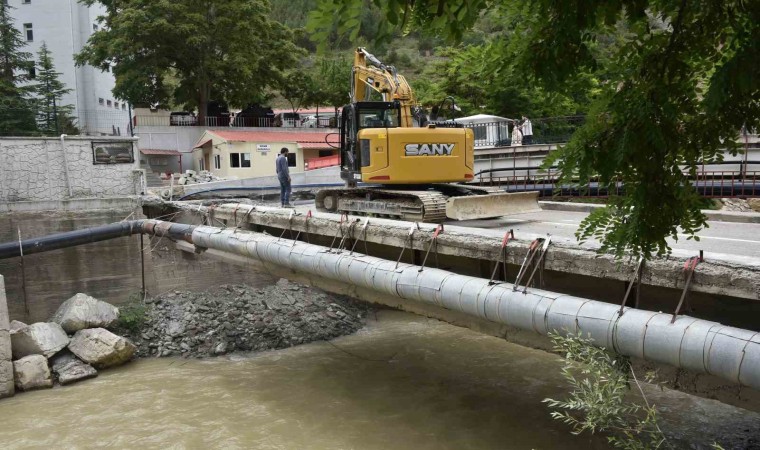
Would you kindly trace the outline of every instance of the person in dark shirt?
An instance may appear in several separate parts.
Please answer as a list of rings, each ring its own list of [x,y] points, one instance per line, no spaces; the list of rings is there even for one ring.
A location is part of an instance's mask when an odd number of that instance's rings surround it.
[[[280,152],[276,160],[276,172],[281,188],[281,207],[291,207],[293,206],[289,203],[291,192],[291,179],[289,174],[288,157],[287,159],[288,152],[287,148],[283,147]]]

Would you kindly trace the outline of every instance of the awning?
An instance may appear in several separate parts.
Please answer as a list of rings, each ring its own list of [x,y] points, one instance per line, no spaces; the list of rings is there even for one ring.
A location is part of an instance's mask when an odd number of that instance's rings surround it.
[[[203,147],[208,144],[212,141],[212,139],[208,139],[200,143],[193,147],[194,148],[199,148]]]
[[[140,153],[146,155],[150,155],[171,156],[181,156],[180,152],[176,150],[153,149],[140,149]]]

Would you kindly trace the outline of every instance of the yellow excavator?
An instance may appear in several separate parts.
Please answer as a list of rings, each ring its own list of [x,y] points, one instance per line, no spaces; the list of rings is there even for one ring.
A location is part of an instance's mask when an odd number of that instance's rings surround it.
[[[474,132],[451,120],[430,122],[416,101],[412,89],[404,77],[392,66],[387,66],[362,47],[355,51],[349,104],[343,107],[340,120],[340,173],[346,184],[344,188],[320,189],[315,196],[317,209],[323,211],[389,217],[414,221],[439,222],[447,218],[458,220],[489,218],[538,209],[537,192],[505,193],[495,188],[461,184],[474,180]],[[379,93],[383,101],[370,101],[373,92]]]

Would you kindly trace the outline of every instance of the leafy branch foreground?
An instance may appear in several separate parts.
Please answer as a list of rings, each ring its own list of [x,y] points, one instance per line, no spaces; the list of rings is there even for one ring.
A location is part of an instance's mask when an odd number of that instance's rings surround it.
[[[658,423],[658,416],[656,408],[648,402],[627,357],[612,354],[606,350],[594,346],[591,338],[578,335],[562,336],[558,334],[551,334],[554,350],[563,354],[565,363],[561,373],[571,388],[570,397],[564,400],[557,400],[548,398],[544,400],[553,410],[550,416],[571,426],[573,434],[605,432],[610,433],[607,439],[615,448],[630,449],[650,449],[673,448],[668,442]],[[629,398],[631,380],[636,385],[643,401],[644,406]],[[652,379],[648,375],[647,382]]]

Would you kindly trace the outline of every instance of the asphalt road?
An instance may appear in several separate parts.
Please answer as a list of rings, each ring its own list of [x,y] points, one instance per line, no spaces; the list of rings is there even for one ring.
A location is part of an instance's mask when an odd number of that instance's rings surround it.
[[[668,241],[674,250],[679,250],[679,255],[683,252],[692,252],[696,255],[699,250],[704,250],[705,254],[714,253],[760,259],[760,224],[752,224],[710,221],[709,227],[697,233],[701,241],[687,240],[687,235],[679,234],[677,241],[670,239]],[[580,223],[589,213],[544,210],[539,212],[520,214],[496,219],[461,221],[450,221],[451,225],[467,227],[491,229],[512,229],[516,232],[539,235],[551,234],[555,238],[566,240],[576,240],[574,235]]]

